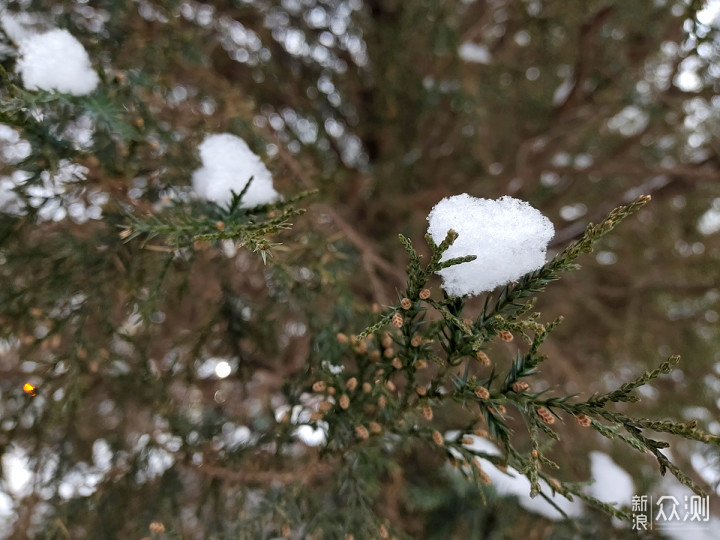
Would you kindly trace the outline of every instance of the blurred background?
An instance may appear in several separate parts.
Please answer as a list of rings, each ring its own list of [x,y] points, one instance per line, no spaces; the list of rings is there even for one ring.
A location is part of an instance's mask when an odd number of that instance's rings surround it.
[[[16,59],[11,24],[32,28],[65,27],[83,42],[101,76],[103,90],[83,105],[51,102],[32,130],[0,123],[0,323],[0,441],[4,479],[0,487],[0,535],[10,538],[134,538],[148,535],[148,522],[162,522],[183,538],[243,537],[235,527],[259,496],[252,479],[193,468],[198,459],[229,466],[244,459],[238,447],[271,423],[273,411],[297,395],[291,379],[322,358],[322,344],[339,331],[358,332],[372,316],[372,306],[392,304],[404,286],[405,254],[396,240],[399,232],[421,244],[428,212],[443,197],[460,193],[489,198],[509,195],[529,201],[556,224],[552,250],[560,250],[614,207],[647,193],[653,201],[581,261],[583,269],[550,286],[537,305],[547,320],[562,313],[566,319],[547,344],[541,384],[558,394],[590,395],[609,390],[678,353],[683,356],[679,371],[656,382],[636,408],[649,418],[695,420],[712,434],[720,434],[720,94],[720,1],[504,0],[303,0],[28,2],[4,2],[0,62],[12,76]],[[191,171],[200,164],[194,149],[207,133],[232,132],[244,138],[273,172],[277,190],[288,196],[313,187],[321,191],[292,229],[279,237],[272,265],[230,243],[182,257],[119,240],[122,211],[156,212],[188,196]],[[459,484],[432,467],[432,458],[410,453],[403,475],[379,479],[385,517],[411,537],[502,538],[524,533],[528,538],[621,537],[629,533],[591,511],[573,525],[524,509],[517,501]],[[629,506],[629,494],[685,494],[674,479],[660,479],[655,461],[569,427],[551,455],[563,465],[563,480],[597,478],[589,451],[603,451],[606,475],[632,482],[618,502]],[[715,490],[720,482],[719,452],[682,440],[669,453],[695,479]],[[55,182],[50,194],[17,193],[18,173]],[[277,498],[292,496],[277,479]],[[38,390],[33,398],[21,389],[27,381]],[[281,536],[268,524],[259,537]],[[512,357],[500,348],[498,362]]]

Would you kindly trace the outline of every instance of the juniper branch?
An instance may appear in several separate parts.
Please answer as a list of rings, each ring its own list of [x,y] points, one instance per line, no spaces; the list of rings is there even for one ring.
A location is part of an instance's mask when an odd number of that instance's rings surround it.
[[[624,384],[618,389],[614,391],[591,399],[586,403],[592,407],[603,407],[607,402],[636,401],[639,399],[631,393],[635,390],[661,375],[670,373],[680,361],[680,356],[671,356],[669,360],[659,365],[656,369],[649,371],[632,381]]]
[[[513,286],[509,285],[503,289],[490,312],[484,311],[478,319],[478,324],[482,325],[490,316],[516,311],[521,306],[517,302],[531,295],[541,292],[547,284],[557,279],[562,272],[578,268],[574,261],[583,254],[590,253],[595,243],[614,229],[618,224],[631,215],[635,213],[651,200],[649,195],[643,195],[630,204],[616,208],[598,225],[590,224],[581,239],[572,244],[539,269],[526,275]]]

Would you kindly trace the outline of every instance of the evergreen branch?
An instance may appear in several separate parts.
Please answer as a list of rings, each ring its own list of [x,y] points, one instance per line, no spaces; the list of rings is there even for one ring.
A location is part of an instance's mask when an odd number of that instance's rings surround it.
[[[659,365],[656,369],[649,371],[632,381],[624,384],[618,389],[612,392],[593,398],[587,402],[588,406],[595,407],[602,407],[608,402],[633,402],[638,401],[638,397],[631,393],[636,389],[644,385],[661,375],[670,373],[680,361],[680,356],[671,356],[669,360]]]
[[[688,476],[667,458],[665,455],[658,451],[654,453],[660,465],[661,473],[663,476],[668,469],[678,481],[690,489],[696,494],[702,497],[707,496],[707,493],[701,488]]]
[[[614,210],[598,225],[590,224],[581,238],[569,246],[541,268],[522,277],[515,286],[508,286],[503,289],[490,312],[483,312],[482,317],[483,321],[494,315],[517,309],[517,301],[544,290],[547,284],[558,279],[560,273],[578,268],[574,261],[581,255],[591,252],[594,244],[611,231],[622,221],[637,211],[650,201],[650,196],[643,195],[628,205],[618,207]]]
[[[366,328],[358,334],[357,339],[362,340],[366,338],[366,337],[375,333],[388,324],[389,324],[393,316],[396,312],[395,310],[391,310],[379,318],[376,322]]]
[[[244,198],[251,186],[254,181],[254,176],[250,176],[241,191],[237,193],[231,190],[232,196],[231,200],[228,206],[228,213],[232,214],[237,211],[241,208],[241,204]]]
[[[267,207],[264,211],[258,208],[240,210],[239,204],[242,194],[235,194],[227,209],[214,205],[210,207],[211,218],[193,213],[191,209],[180,202],[163,214],[142,217],[126,212],[125,216],[128,221],[121,234],[122,239],[131,240],[143,236],[147,239],[163,237],[168,244],[176,249],[188,247],[199,241],[213,242],[228,239],[236,240],[242,245],[262,254],[264,260],[271,245],[266,237],[291,227],[290,218],[304,214],[305,210],[293,208],[290,201]],[[298,197],[306,197],[311,193],[302,193]],[[275,209],[280,210],[280,215],[274,216]]]
[[[685,422],[655,421],[644,419],[638,419],[627,416],[623,414],[602,410],[600,411],[594,411],[608,420],[627,426],[631,426],[638,429],[648,429],[653,431],[677,435],[690,440],[694,440],[708,444],[720,446],[720,437],[703,431],[696,428],[696,421]]]
[[[418,289],[422,284],[421,282],[420,284],[422,272],[420,264],[420,257],[415,250],[410,239],[401,234],[398,235],[400,242],[408,254],[409,260],[407,271],[408,281],[408,289]]]
[[[444,252],[454,243],[458,236],[458,234],[455,230],[451,229],[447,232],[446,236],[433,252],[431,261],[431,265],[437,264],[441,257]]]
[[[446,322],[452,325],[451,332],[455,329],[459,329],[465,336],[473,336],[474,334],[472,328],[464,321],[459,317],[452,313],[450,308],[442,303],[429,299],[426,302],[437,310],[442,315]]]
[[[513,384],[521,378],[535,374],[537,366],[547,358],[538,354],[538,349],[547,337],[562,320],[560,317],[548,325],[540,332],[535,335],[530,349],[524,356],[518,352],[517,356],[511,368],[508,372],[502,388],[503,393],[508,392]]]
[[[588,495],[580,489],[570,486],[567,484],[561,484],[562,489],[575,496],[590,506],[596,508],[604,513],[630,523],[633,517],[632,515],[619,509],[615,506]]]
[[[467,255],[469,256],[458,257],[449,259],[446,261],[438,263],[436,267],[438,271],[449,267],[467,262],[472,262],[470,261],[476,260],[477,256],[473,255]]]

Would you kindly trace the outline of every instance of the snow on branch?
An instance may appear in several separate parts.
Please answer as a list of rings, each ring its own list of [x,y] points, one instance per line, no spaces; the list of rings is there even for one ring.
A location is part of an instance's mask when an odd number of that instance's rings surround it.
[[[475,260],[445,268],[437,272],[443,279],[443,287],[450,296],[476,295],[513,281],[532,271],[542,267],[545,262],[547,245],[554,235],[554,228],[549,219],[526,202],[507,196],[494,200],[473,197],[467,194],[461,194],[443,199],[433,208],[428,217],[429,225],[428,232],[436,243],[440,243],[451,229],[457,232],[459,236],[444,253],[441,262],[468,255],[476,255]]]
[[[88,53],[80,42],[66,30],[56,29],[40,34],[32,34],[22,39],[19,45],[19,59],[17,65],[17,69],[21,76],[25,87],[29,90],[39,90],[55,91],[79,96],[92,93],[97,87],[99,80],[98,74],[92,67]]]

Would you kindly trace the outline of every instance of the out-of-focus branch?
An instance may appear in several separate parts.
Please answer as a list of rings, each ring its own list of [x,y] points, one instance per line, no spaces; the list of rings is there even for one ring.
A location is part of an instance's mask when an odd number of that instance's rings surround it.
[[[262,484],[275,483],[289,484],[295,482],[307,483],[318,477],[325,476],[334,470],[334,464],[326,461],[324,462],[313,462],[304,467],[286,471],[272,470],[233,470],[221,466],[206,464],[202,465],[199,469],[203,474],[229,481],[247,483],[258,483]]]
[[[595,36],[611,14],[613,10],[613,6],[606,6],[594,15],[582,25],[579,31],[578,56],[574,70],[574,84],[563,101],[553,110],[553,115],[556,119],[562,116],[579,99],[579,95],[583,87],[587,76],[588,66],[591,62],[593,54],[593,41]]]
[[[361,234],[332,207],[321,202],[315,208],[328,215],[349,241],[360,253],[363,265],[371,282],[377,301],[383,304],[389,304],[389,297],[378,275],[378,270],[395,280],[397,286],[405,282],[405,274],[379,255],[370,241]],[[278,154],[285,164],[300,181],[306,189],[315,189],[314,184],[304,172],[296,160],[278,143]]]
[[[633,200],[640,193],[654,196],[658,192],[666,188],[675,181],[678,177],[673,177],[668,174],[657,174],[642,184],[625,192],[621,198],[622,203],[625,204]],[[578,238],[582,235],[587,226],[586,220],[579,220],[570,224],[566,227],[557,231],[553,239],[548,246],[552,247],[558,247]],[[590,217],[589,222],[596,223],[603,219],[608,210],[613,208],[618,205],[613,203],[608,205],[603,206],[594,214]],[[643,170],[642,175],[648,177],[648,170]],[[632,174],[627,171],[622,171],[628,174]],[[665,173],[669,171],[662,171]]]

